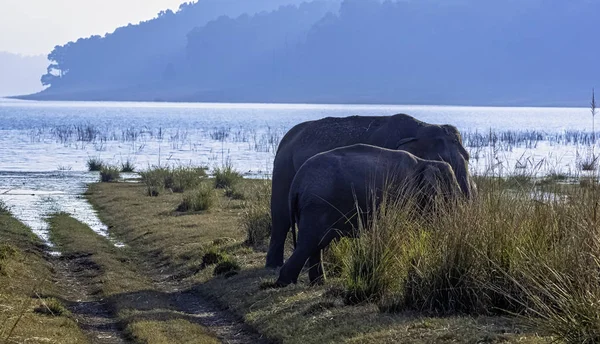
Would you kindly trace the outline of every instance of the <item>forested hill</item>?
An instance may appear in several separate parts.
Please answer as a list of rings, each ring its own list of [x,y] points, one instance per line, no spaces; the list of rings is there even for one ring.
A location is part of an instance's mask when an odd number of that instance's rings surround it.
[[[597,23],[600,12],[600,0],[413,0],[393,1],[361,0],[322,0],[298,4],[291,0],[201,0],[196,3],[185,4],[175,13],[168,11],[149,21],[121,28],[104,37],[96,36],[58,46],[48,55],[52,62],[42,80],[50,88],[30,97],[36,99],[285,102],[388,103],[495,105],[563,105],[586,106],[593,85],[600,87],[600,30]]]

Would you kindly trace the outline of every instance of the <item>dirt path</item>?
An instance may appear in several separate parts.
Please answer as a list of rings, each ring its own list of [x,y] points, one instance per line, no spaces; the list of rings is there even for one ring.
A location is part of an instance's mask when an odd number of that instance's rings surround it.
[[[64,295],[67,299],[64,303],[72,313],[78,324],[92,344],[113,344],[128,343],[119,329],[117,320],[111,316],[106,305],[105,301],[94,296],[95,292],[89,282],[90,274],[94,274],[94,264],[87,256],[58,257],[51,258],[57,277],[58,283],[63,291]]]
[[[221,341],[228,344],[257,343],[270,343],[235,316],[229,312],[220,308],[197,293],[191,286],[162,273],[156,273],[161,269],[155,269],[149,260],[136,265],[137,269],[152,281],[153,290],[120,295],[104,300],[99,297],[100,291],[99,286],[93,284],[93,279],[99,272],[100,267],[92,260],[92,255],[79,254],[75,255],[52,258],[58,281],[66,299],[64,303],[73,314],[77,322],[92,344],[117,344],[130,342],[120,329],[119,322],[115,315],[110,313],[109,303],[119,303],[129,305],[145,311],[152,309],[171,312],[176,312],[179,317],[205,327]]]
[[[182,282],[176,275],[165,271],[164,265],[159,263],[155,265],[151,260],[146,260],[137,265],[151,278],[156,290],[169,295],[170,302],[178,312],[185,314],[190,317],[188,320],[195,322],[207,328],[217,336],[223,343],[230,344],[242,344],[249,343],[263,344],[276,343],[265,338],[236,316],[230,312],[222,309],[217,305],[201,296],[195,289],[202,286],[195,286],[189,283]]]

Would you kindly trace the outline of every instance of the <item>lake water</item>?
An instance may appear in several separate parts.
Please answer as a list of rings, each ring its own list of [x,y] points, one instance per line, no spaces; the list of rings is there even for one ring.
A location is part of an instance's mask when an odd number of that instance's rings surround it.
[[[425,122],[456,125],[462,133],[472,157],[471,168],[474,173],[523,173],[541,174],[557,172],[576,174],[580,163],[592,151],[588,143],[593,119],[588,108],[519,108],[432,106],[267,104],[216,104],[101,102],[31,102],[0,99],[0,198],[19,219],[31,227],[41,237],[47,240],[47,215],[58,211],[67,212],[90,226],[101,235],[109,236],[107,230],[81,195],[87,184],[98,180],[98,173],[85,172],[88,158],[97,158],[115,165],[130,159],[140,170],[155,165],[200,165],[212,168],[228,163],[249,177],[268,177],[279,140],[289,128],[298,123],[330,116],[409,114]]]

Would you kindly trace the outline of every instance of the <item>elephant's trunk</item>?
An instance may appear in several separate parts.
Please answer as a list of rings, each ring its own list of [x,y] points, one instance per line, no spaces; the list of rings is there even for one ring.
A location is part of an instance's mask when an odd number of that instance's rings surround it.
[[[468,199],[473,199],[473,191],[471,185],[472,182],[468,171],[466,162],[462,163],[458,164],[458,166],[452,166],[456,177],[462,192],[464,196]]]

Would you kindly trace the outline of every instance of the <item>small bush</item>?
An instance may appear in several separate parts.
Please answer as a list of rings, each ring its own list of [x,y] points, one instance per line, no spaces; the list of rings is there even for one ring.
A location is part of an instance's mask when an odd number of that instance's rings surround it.
[[[224,189],[229,188],[233,188],[237,184],[243,179],[242,175],[238,172],[234,170],[232,166],[229,164],[220,168],[216,168],[213,172],[215,179],[215,187]]]
[[[121,163],[121,172],[126,173],[130,173],[135,172],[135,166],[133,162],[131,160],[127,159],[126,161]]]
[[[202,211],[210,209],[214,205],[216,201],[216,197],[215,192],[210,186],[204,185],[194,191],[184,194],[183,198],[182,203],[178,206],[177,211],[183,212],[198,211]]]
[[[223,275],[227,275],[232,276],[231,272],[236,272],[240,270],[241,268],[238,262],[232,258],[230,257],[226,257],[226,258],[217,264],[214,269],[213,274],[214,276]]]
[[[102,183],[103,182],[112,182],[117,181],[120,177],[120,172],[119,168],[112,166],[104,166],[100,171],[100,175]]]
[[[100,171],[103,169],[104,165],[103,161],[98,158],[89,158],[87,161],[88,172],[89,171]]]
[[[71,314],[68,310],[61,302],[54,298],[47,298],[45,299],[41,299],[41,304],[33,310],[37,313],[52,316],[67,316]]]

